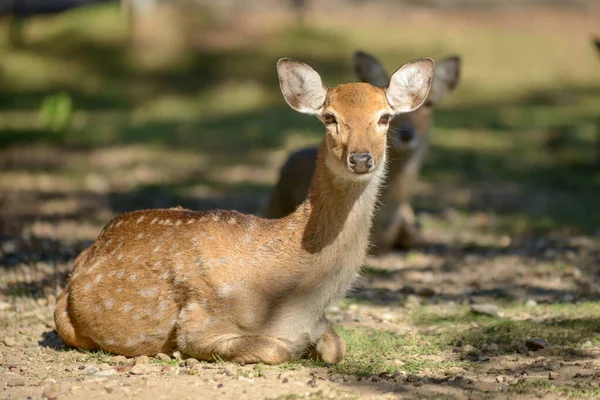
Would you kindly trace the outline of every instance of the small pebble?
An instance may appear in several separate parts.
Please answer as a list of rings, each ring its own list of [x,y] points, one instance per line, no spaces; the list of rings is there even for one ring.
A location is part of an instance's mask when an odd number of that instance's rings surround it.
[[[52,380],[47,382],[43,384],[43,390],[42,394],[45,399],[52,400],[58,398],[60,390],[59,386],[56,382]]]
[[[6,337],[3,339],[3,343],[8,347],[12,347],[16,345],[17,343],[15,339],[11,337]]]
[[[114,369],[109,369],[107,370],[101,371],[96,373],[95,375],[98,376],[111,376],[118,375],[118,372]]]
[[[197,359],[191,358],[189,358],[185,360],[185,365],[188,367],[193,367],[195,365],[199,364],[199,361]]]
[[[156,358],[162,361],[166,362],[171,361],[171,357],[170,357],[166,354],[162,353],[158,353],[156,356]]]
[[[125,356],[120,355],[109,358],[108,362],[116,364],[121,363],[125,363],[127,362],[127,358]]]
[[[502,315],[499,310],[497,306],[493,304],[472,304],[471,307],[471,312],[478,314],[485,315],[493,317],[501,317]]]
[[[149,362],[149,357],[144,355],[143,355],[136,358],[134,363],[135,365],[144,364]]]
[[[530,338],[525,341],[525,343],[526,347],[530,350],[532,351],[536,351],[548,348],[551,348],[552,346],[547,340],[540,338]]]
[[[537,301],[533,300],[534,299],[530,299],[525,303],[526,307],[531,307],[529,308],[537,306]]]
[[[181,352],[180,351],[176,351],[172,353],[174,354],[172,355],[174,359],[178,360],[182,360],[183,358],[183,356]]]
[[[146,365],[140,364],[136,364],[138,365],[134,365],[134,366],[130,371],[131,374],[137,375],[141,375],[145,373],[146,371]]]

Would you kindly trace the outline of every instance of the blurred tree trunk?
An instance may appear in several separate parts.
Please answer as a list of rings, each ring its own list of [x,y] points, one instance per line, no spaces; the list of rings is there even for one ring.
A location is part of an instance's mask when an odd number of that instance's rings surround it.
[[[25,21],[25,17],[15,16],[10,16],[8,21],[9,25],[8,35],[9,43],[12,48],[16,48],[20,47],[24,44],[23,35],[23,29]]]

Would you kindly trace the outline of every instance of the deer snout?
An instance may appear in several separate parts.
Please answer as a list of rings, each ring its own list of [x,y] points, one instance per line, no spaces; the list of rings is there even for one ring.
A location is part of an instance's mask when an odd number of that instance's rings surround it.
[[[410,128],[404,127],[399,130],[398,135],[400,140],[405,143],[411,142],[414,139],[415,135],[414,129]]]
[[[351,152],[348,157],[348,164],[349,168],[355,172],[360,174],[369,172],[372,168],[374,164],[374,159],[371,153],[367,152],[363,152],[359,153],[355,152]]]

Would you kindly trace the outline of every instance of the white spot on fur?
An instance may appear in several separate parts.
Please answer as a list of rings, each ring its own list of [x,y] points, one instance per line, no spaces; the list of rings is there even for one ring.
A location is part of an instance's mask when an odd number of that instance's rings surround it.
[[[160,310],[163,311],[167,310],[169,306],[170,302],[166,300],[164,300],[160,302],[159,307]]]
[[[118,273],[117,276],[118,278],[123,279],[125,274],[125,273],[126,272],[122,271]]]
[[[122,260],[124,255],[122,254],[124,253],[120,253],[118,257],[117,258],[118,261]]]
[[[168,271],[167,271],[163,273],[160,277],[165,280],[169,278],[170,275]]]
[[[220,217],[218,214],[212,214],[212,220],[216,222],[217,221],[219,221]]]
[[[152,225],[157,223],[156,222],[159,220],[158,218],[154,218],[151,222],[150,224]]]
[[[99,274],[95,277],[94,282],[95,284],[96,282],[96,284],[100,282],[103,278],[103,274]]]
[[[135,281],[137,279],[137,275],[138,274],[134,273],[130,275],[129,278],[130,281]]]
[[[136,313],[136,315],[135,313],[132,318],[135,322],[136,321],[140,319],[140,315]]]
[[[116,272],[117,271],[113,270],[111,271],[110,271],[108,275],[111,277],[115,276]]]
[[[136,238],[137,240],[138,238],[138,240],[143,238],[144,237],[144,233],[139,233]]]
[[[125,303],[123,307],[123,311],[127,313],[127,312],[131,311],[134,307],[133,305],[129,303]]]
[[[143,289],[139,291],[140,295],[147,298],[150,297],[154,297],[157,295],[158,291],[156,288],[152,288],[148,289]]]
[[[118,227],[122,225],[123,221],[118,221],[115,225],[115,227]]]
[[[121,293],[123,292],[123,288],[122,287],[118,287],[116,290],[117,293]]]
[[[106,301],[105,299],[104,305],[106,309],[112,309],[114,305],[114,300],[112,299],[107,299]]]
[[[232,217],[226,222],[231,225],[236,224],[236,219],[233,217]]]
[[[187,224],[191,224],[195,222],[196,221],[195,218],[191,218],[193,219],[189,219],[187,222]]]
[[[139,253],[138,255],[134,257],[133,261],[136,262],[141,258],[141,256]]]
[[[158,252],[160,250],[161,246],[159,245],[160,246],[156,246],[153,250],[154,253]]]
[[[177,220],[175,223],[175,226],[179,226],[183,223],[182,222],[181,220]]]
[[[83,288],[83,290],[87,292],[88,291],[91,289],[91,283],[86,283]]]
[[[217,290],[217,296],[222,299],[228,297],[232,295],[237,291],[241,289],[245,286],[245,282],[243,281],[239,281],[239,282],[232,284],[226,283],[220,286]]]
[[[186,307],[188,312],[190,312],[198,308],[199,304],[195,302],[190,302]]]
[[[147,341],[147,338],[145,334],[140,334],[139,338],[139,342],[142,342],[143,343]]]
[[[145,218],[145,216],[142,216],[138,218],[136,222],[138,224],[142,222]]]
[[[167,219],[163,222],[164,224],[165,225],[171,225],[172,222],[171,219]]]
[[[154,330],[154,332],[156,335],[165,336],[169,333],[169,330],[165,328],[158,328]]]

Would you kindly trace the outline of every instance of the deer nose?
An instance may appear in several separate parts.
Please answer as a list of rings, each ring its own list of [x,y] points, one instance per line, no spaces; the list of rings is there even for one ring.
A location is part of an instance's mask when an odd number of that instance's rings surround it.
[[[368,172],[373,166],[374,160],[372,154],[368,152],[361,153],[351,152],[348,157],[348,165],[354,172],[359,173],[364,173]]]
[[[399,131],[399,137],[402,142],[410,142],[414,137],[414,130],[410,128],[401,128]]]

